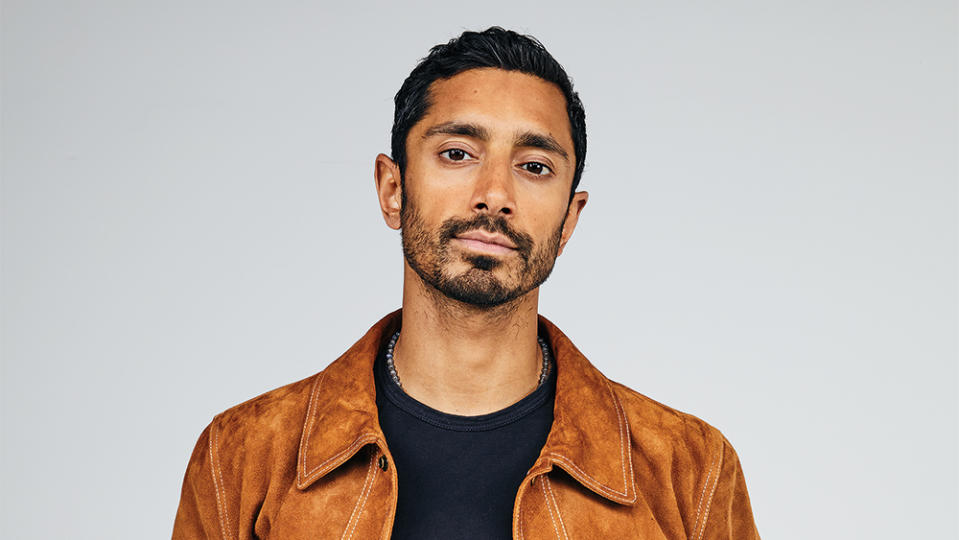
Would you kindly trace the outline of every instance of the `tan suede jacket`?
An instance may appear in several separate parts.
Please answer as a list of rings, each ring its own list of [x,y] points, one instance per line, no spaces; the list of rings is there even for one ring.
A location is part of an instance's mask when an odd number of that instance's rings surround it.
[[[350,349],[320,373],[262,395],[217,415],[199,438],[187,469],[173,532],[173,539],[389,539],[396,509],[398,478],[378,421],[372,367],[378,350],[400,324],[400,310],[379,321]],[[553,424],[543,449],[516,492],[511,531],[514,539],[641,539],[758,540],[743,475],[736,453],[720,432],[699,419],[667,407],[604,377],[557,327],[541,316],[538,331],[549,341],[555,356],[557,379]]]

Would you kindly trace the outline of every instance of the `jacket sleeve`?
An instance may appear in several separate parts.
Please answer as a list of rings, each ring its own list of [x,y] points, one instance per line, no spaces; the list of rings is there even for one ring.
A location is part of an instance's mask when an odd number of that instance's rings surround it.
[[[212,422],[202,432],[196,444],[186,470],[172,536],[173,540],[184,540],[209,539],[224,540],[229,537],[224,529],[225,523],[221,504],[225,503],[220,496],[215,474],[214,449],[211,443],[211,431],[216,428]]]
[[[741,464],[735,451],[729,442],[723,438],[720,472],[707,506],[704,524],[699,538],[703,540],[759,540],[759,535],[755,525]]]

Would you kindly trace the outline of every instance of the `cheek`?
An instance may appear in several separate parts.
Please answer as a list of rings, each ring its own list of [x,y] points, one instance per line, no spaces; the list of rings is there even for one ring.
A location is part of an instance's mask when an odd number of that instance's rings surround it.
[[[441,167],[437,164],[426,159],[421,159],[408,165],[405,183],[410,193],[415,195],[419,204],[426,205],[442,203],[445,207],[454,208],[458,205],[467,204],[471,195],[470,188],[473,171],[468,168],[453,169]]]
[[[431,242],[438,241],[440,230],[450,216],[447,215],[448,211],[445,206],[439,203],[436,196],[424,196],[421,189],[417,188],[409,189],[404,193],[405,205],[405,226],[409,232],[415,232],[421,239],[427,239]]]
[[[567,213],[568,192],[559,193],[556,189],[542,189],[542,185],[532,189],[524,190],[523,200],[520,204],[520,209],[527,208],[526,215],[527,230],[541,238],[552,237],[555,232],[561,225]]]

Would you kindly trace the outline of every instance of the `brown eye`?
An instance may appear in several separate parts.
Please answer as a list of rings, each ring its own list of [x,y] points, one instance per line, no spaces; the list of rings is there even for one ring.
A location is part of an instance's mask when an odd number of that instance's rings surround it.
[[[521,165],[523,169],[532,174],[540,176],[549,174],[551,171],[548,166],[544,164],[536,162],[528,162]]]
[[[452,161],[462,161],[466,159],[470,156],[466,151],[456,148],[446,150],[440,153],[441,156],[444,156],[448,159]]]

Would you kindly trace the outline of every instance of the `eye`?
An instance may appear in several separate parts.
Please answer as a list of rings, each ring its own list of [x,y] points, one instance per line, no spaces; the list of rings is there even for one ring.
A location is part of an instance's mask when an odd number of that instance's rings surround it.
[[[449,160],[454,162],[463,161],[471,157],[469,153],[459,148],[453,148],[440,152],[440,156],[442,156]]]
[[[522,169],[534,175],[540,176],[544,176],[553,172],[547,165],[537,162],[528,162],[520,165]]]

